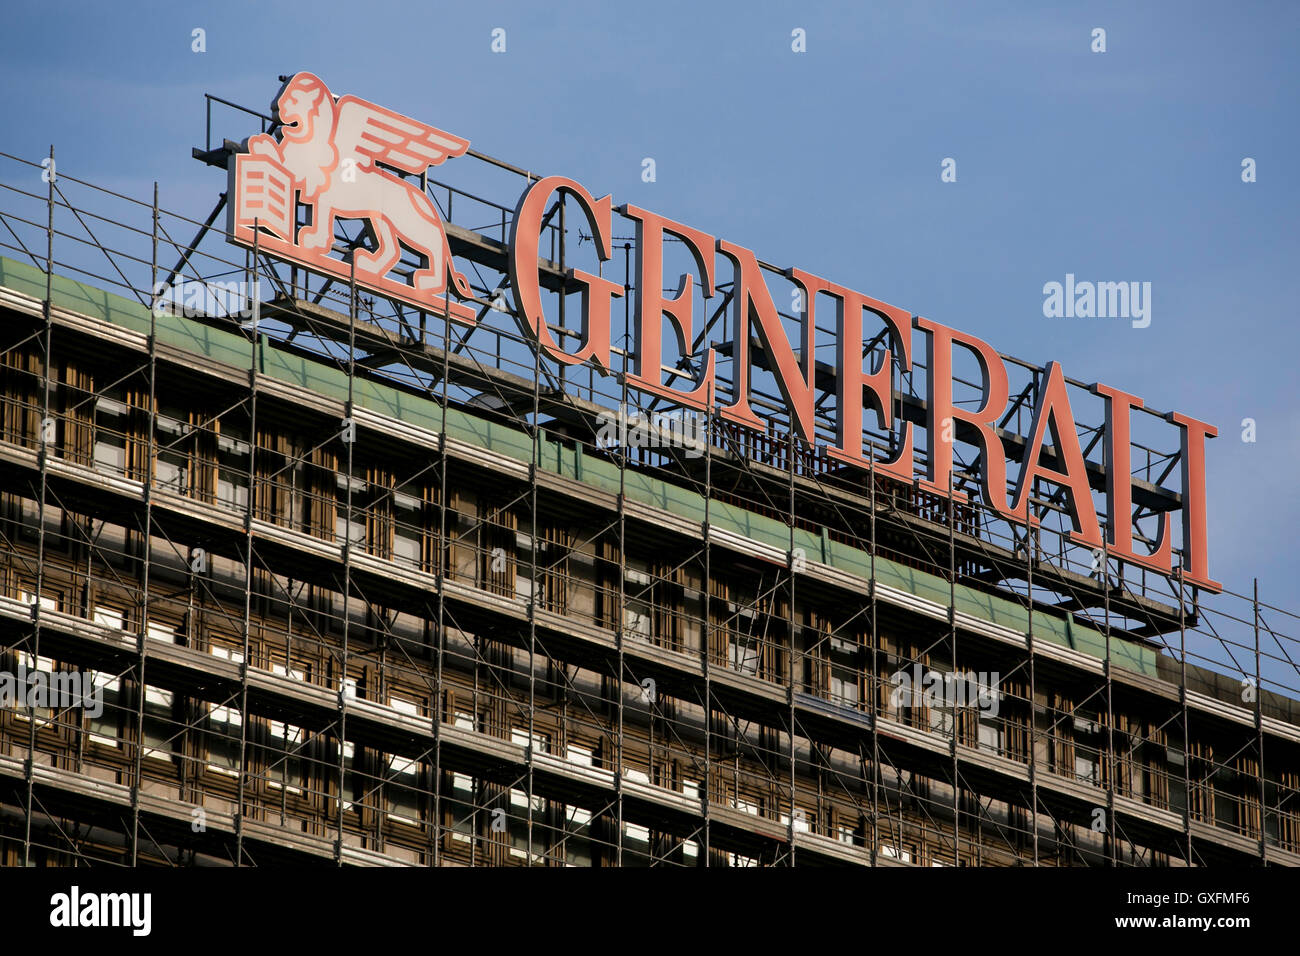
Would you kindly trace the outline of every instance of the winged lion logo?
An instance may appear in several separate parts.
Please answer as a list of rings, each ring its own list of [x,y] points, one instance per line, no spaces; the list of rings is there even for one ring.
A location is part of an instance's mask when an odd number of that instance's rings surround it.
[[[333,257],[335,219],[365,220],[372,249],[358,248],[351,253],[357,283],[426,311],[474,323],[474,310],[450,299],[449,291],[464,299],[473,296],[465,277],[455,269],[443,224],[432,201],[422,190],[384,167],[416,175],[466,152],[470,142],[353,96],[334,97],[320,77],[301,71],[285,82],[273,105],[279,136],[264,133],[250,137],[230,167],[230,234],[236,243],[251,248],[257,227],[259,248],[345,280],[353,274],[348,262]],[[390,274],[401,258],[403,245],[423,260],[408,282]],[[311,206],[311,224],[297,226],[297,203]]]

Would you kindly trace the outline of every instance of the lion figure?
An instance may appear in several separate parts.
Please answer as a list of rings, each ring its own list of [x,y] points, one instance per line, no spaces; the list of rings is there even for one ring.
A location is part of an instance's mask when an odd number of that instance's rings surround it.
[[[425,266],[412,275],[412,286],[430,299],[445,293],[448,276],[462,298],[473,295],[463,275],[455,270],[443,224],[430,198],[420,189],[382,168],[380,164],[416,174],[468,150],[469,142],[349,95],[336,100],[320,78],[302,71],[286,82],[272,107],[281,126],[279,140],[268,134],[253,135],[248,142],[248,152],[276,160],[292,176],[302,202],[312,205],[312,223],[301,230],[297,245],[324,258],[333,248],[335,218],[366,220],[374,250],[359,249],[353,254],[356,273],[382,279],[398,264],[403,243],[425,259]]]

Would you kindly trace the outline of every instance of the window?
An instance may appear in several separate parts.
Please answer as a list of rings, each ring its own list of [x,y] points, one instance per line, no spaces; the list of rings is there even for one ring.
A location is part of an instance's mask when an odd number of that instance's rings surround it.
[[[951,736],[954,729],[954,713],[948,702],[948,693],[951,687],[946,679],[941,681],[936,689],[937,702],[928,707],[929,728],[931,732],[945,736]]]
[[[208,769],[231,776],[237,776],[239,772],[242,725],[242,715],[238,708],[225,704],[209,703],[207,744],[208,756]],[[237,663],[243,663],[243,656],[240,652],[214,644],[209,651],[214,656]]]
[[[511,728],[511,742],[525,746],[532,746],[534,752],[549,753],[549,736],[535,731],[530,735],[526,729],[518,728]]]
[[[694,839],[689,839],[682,842],[682,850],[683,862],[687,865],[695,865],[699,855],[699,845]]]
[[[343,741],[340,745],[343,768],[343,791],[340,803],[342,812],[347,812],[353,809],[354,805],[352,798],[356,792],[355,776],[353,772],[355,761],[355,744],[350,741]]]
[[[364,549],[366,542],[366,526],[364,521],[349,521],[341,513],[336,519],[336,526],[335,530],[336,540],[358,550]]]
[[[268,736],[270,743],[266,756],[267,764],[267,781],[271,787],[295,794],[302,794],[303,773],[301,752],[307,742],[307,733],[303,728],[275,720],[268,720]],[[300,681],[304,681],[304,673],[273,662],[271,668],[276,675]]]
[[[564,858],[567,866],[588,867],[594,865],[591,841],[591,826],[593,817],[590,811],[577,807],[570,806],[564,808]]]
[[[755,611],[749,607],[740,608],[737,604],[729,601],[726,605],[728,617],[726,623],[728,646],[728,666],[741,673],[754,675],[758,673],[760,658],[760,644],[758,638],[753,635],[755,624]]]
[[[177,637],[176,628],[172,625],[158,622],[151,622],[147,625],[146,634],[148,638],[161,641],[167,643],[177,643]]]
[[[796,833],[804,833],[813,832],[809,822],[810,816],[807,812],[801,808],[796,808],[794,819],[793,828]],[[786,826],[790,826],[790,814],[783,812],[780,816],[780,822]]]
[[[120,630],[126,630],[127,624],[127,611],[105,605],[95,605],[92,618],[95,624]]]
[[[58,597],[48,592],[42,594],[39,600],[39,605],[42,611],[53,611],[57,612],[59,608],[59,602]],[[32,606],[38,603],[36,596],[33,591],[20,590],[18,595],[20,602]]]
[[[217,503],[228,510],[243,512],[248,509],[248,487],[249,445],[245,437],[232,434],[236,431],[231,425],[222,425],[224,434],[219,435],[217,441],[218,452]]]
[[[91,742],[104,746],[119,747],[120,727],[119,723],[121,691],[119,678],[102,672],[92,671],[92,679],[96,695],[102,700],[99,716],[88,716],[88,726]]]
[[[405,715],[418,717],[420,714],[420,706],[415,702],[396,697],[390,697],[388,704],[389,707]]]
[[[363,512],[354,510],[354,516],[362,520],[349,520],[347,510],[349,486],[351,488],[353,508],[357,509],[367,489],[367,484],[363,479],[339,473],[337,477],[337,490],[338,510],[335,521],[335,530],[336,540],[358,550],[364,550],[366,543],[366,525]]]
[[[1002,726],[999,718],[991,714],[989,710],[979,709],[978,714],[978,749],[994,753],[1002,752],[1003,738]]]
[[[515,595],[518,599],[527,601],[535,598],[540,605],[546,601],[541,566],[546,559],[547,542],[541,540],[535,549],[533,537],[523,532],[516,532]],[[534,560],[539,566],[534,578]]]
[[[301,670],[288,668],[285,665],[273,662],[271,666],[272,672],[278,676],[287,677],[297,681],[305,681],[305,672]]]
[[[622,862],[625,867],[647,866],[650,862],[650,852],[651,832],[649,828],[641,825],[630,823],[624,823],[623,830],[622,853]]]
[[[530,802],[526,791],[512,788],[509,793],[509,855],[515,858],[527,858],[529,849],[529,830],[528,823],[530,806],[534,820],[546,810],[545,798],[533,795]],[[540,858],[535,851],[532,856],[532,862],[539,862]]]
[[[857,707],[860,701],[860,646],[854,641],[831,637],[829,641],[830,679],[830,700],[843,706]]]
[[[565,759],[569,762],[579,764],[585,766],[594,766],[594,753],[593,748],[580,746],[571,744],[566,747]]]
[[[126,472],[126,435],[128,419],[127,407],[124,403],[102,395],[95,401],[95,437],[94,452],[95,468],[121,475]]]
[[[221,645],[214,644],[210,648],[210,655],[217,657],[236,663],[242,663],[244,659],[241,651]]]
[[[1100,784],[1099,773],[1099,759],[1100,738],[1098,725],[1094,722],[1076,717],[1073,722],[1074,728],[1074,764],[1075,776],[1080,780],[1095,786]]]
[[[301,750],[307,741],[305,729],[276,720],[270,720],[268,726],[268,736],[271,743],[267,757],[268,761],[267,780],[271,787],[295,794],[301,794],[302,771]]]
[[[144,757],[165,760],[172,759],[172,731],[175,701],[173,692],[147,685],[145,687],[143,733],[141,744]]]
[[[389,755],[387,761],[388,772],[384,787],[386,798],[388,819],[415,825],[419,825],[420,807],[418,790],[419,764],[418,760],[396,755]],[[389,699],[389,706],[403,714],[419,717],[419,706],[414,702],[394,697]]]
[[[744,634],[732,633],[729,638],[728,647],[728,663],[731,668],[743,674],[756,675],[758,671],[759,661],[759,647],[756,639]]]
[[[1076,749],[1075,764],[1075,772],[1077,779],[1094,785],[1098,785],[1097,762],[1093,756],[1084,752],[1080,749]]]
[[[389,819],[418,826],[420,814],[418,789],[419,761],[391,754],[388,758],[388,772],[385,788],[387,800],[387,813]]]
[[[1186,767],[1186,756],[1181,746],[1169,745],[1166,750],[1168,767],[1163,772],[1168,791],[1167,800],[1167,809],[1180,814],[1187,808],[1187,789],[1184,773],[1192,773]]]
[[[699,844],[694,840],[687,840],[682,842],[682,850],[683,862],[689,865],[695,865],[699,855]],[[697,804],[701,801],[700,789],[701,785],[699,781],[686,779],[682,781],[682,792],[693,799]]]
[[[19,667],[24,670],[29,678],[38,671],[44,675],[44,690],[43,695],[48,703],[52,690],[55,686],[53,660],[45,656],[34,657],[28,652],[21,650],[18,654]],[[29,710],[26,705],[30,701],[35,701],[38,695],[31,692],[31,684],[26,687],[18,686],[19,700],[14,712],[15,717],[24,721],[28,720],[30,715],[34,715],[37,727],[53,726],[54,708],[37,706]]]
[[[423,511],[421,499],[415,494],[396,491],[392,497],[394,516],[393,559],[398,563],[417,570],[422,567]]]
[[[757,816],[761,813],[759,803],[736,796],[732,801],[732,806],[742,812]],[[730,852],[728,858],[729,865],[733,867],[750,868],[760,866],[757,859]]]
[[[878,856],[884,858],[895,859],[905,863],[912,863],[912,856],[910,851],[906,849],[901,849],[889,844],[880,844],[878,852]]]
[[[527,858],[529,850],[528,825],[530,807],[534,819],[546,811],[546,800],[534,794],[530,801],[526,791],[516,788],[509,791],[509,825],[510,857]],[[535,752],[549,753],[549,736],[537,732],[529,733],[526,729],[511,728],[511,742],[525,746],[531,746]],[[533,863],[539,861],[540,857],[534,852],[532,858]],[[534,844],[538,841],[535,835]]]
[[[629,558],[624,569],[624,630],[631,635],[648,639],[652,636],[653,630],[652,605],[652,579],[647,562]]]
[[[190,430],[188,423],[161,413],[156,418],[156,446],[155,483],[161,489],[182,495],[187,494],[189,489],[189,458],[182,449],[184,441]]]
[[[451,839],[457,842],[468,843],[472,842],[475,830],[474,826],[475,812],[475,782],[473,777],[460,773],[450,774],[451,790],[448,801],[448,809],[452,817],[451,828]]]

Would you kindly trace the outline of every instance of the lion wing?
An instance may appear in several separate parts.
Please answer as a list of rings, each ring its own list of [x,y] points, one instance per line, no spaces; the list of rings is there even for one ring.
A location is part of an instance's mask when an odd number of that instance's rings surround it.
[[[428,167],[441,164],[446,158],[462,156],[469,147],[469,141],[415,121],[366,101],[347,96],[339,98],[335,136],[335,144],[340,158],[349,156],[364,157],[412,174],[423,173]]]

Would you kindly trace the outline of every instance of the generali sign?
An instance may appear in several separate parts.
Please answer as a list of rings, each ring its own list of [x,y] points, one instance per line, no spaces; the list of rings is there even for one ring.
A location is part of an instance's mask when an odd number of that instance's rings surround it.
[[[1053,361],[1044,370],[1020,473],[1011,498],[1007,496],[1007,458],[996,429],[1009,400],[1008,374],[996,350],[978,338],[916,315],[795,267],[785,271],[806,304],[798,350],[791,344],[752,250],[631,204],[615,208],[609,195],[598,199],[575,180],[553,175],[532,183],[517,203],[510,238],[508,271],[517,313],[534,337],[534,348],[557,363],[594,365],[603,375],[611,372],[611,306],[624,292],[621,282],[569,268],[567,280],[582,293],[582,345],[574,353],[563,350],[550,332],[541,296],[539,246],[546,209],[564,193],[584,210],[601,261],[611,259],[614,213],[636,223],[635,345],[629,385],[689,409],[705,412],[714,392],[715,351],[701,355],[703,374],[690,392],[670,387],[661,378],[665,319],[684,351],[695,340],[694,285],[708,298],[714,295],[718,257],[728,260],[734,277],[733,384],[730,403],[715,410],[725,420],[760,431],[765,424],[749,405],[751,333],[761,339],[799,437],[814,442],[815,304],[821,294],[836,302],[837,441],[826,452],[839,462],[913,482],[913,423],[902,421],[898,455],[873,462],[864,450],[862,418],[870,410],[881,429],[895,429],[891,373],[895,360],[904,372],[912,367],[911,329],[924,332],[928,383],[924,490],[947,496],[953,472],[952,438],[959,421],[973,427],[979,454],[982,498],[1005,520],[1024,526],[1038,525],[1027,500],[1036,479],[1056,484],[1066,495],[1072,542],[1095,550],[1104,547],[1062,369]],[[230,166],[230,236],[238,245],[253,247],[467,326],[476,323],[471,290],[453,262],[442,221],[427,194],[388,169],[416,174],[466,152],[470,142],[355,97],[335,97],[317,76],[299,72],[284,85],[273,106],[280,128],[250,138]],[[1163,514],[1154,552],[1135,549],[1129,424],[1141,398],[1098,383],[1090,389],[1106,401],[1107,547],[1109,555],[1164,575],[1172,573],[1172,526]],[[1216,592],[1222,587],[1208,576],[1204,441],[1217,435],[1215,427],[1177,412],[1170,415],[1181,434],[1183,567],[1186,582]],[[972,352],[982,370],[983,402],[973,411],[953,399],[953,356],[958,348]],[[365,220],[375,249],[359,249],[348,262],[332,257],[335,218]],[[663,296],[665,238],[681,241],[694,257],[695,272],[681,276],[676,297]],[[892,336],[885,358],[874,371],[864,361],[864,348],[884,327]],[[425,260],[409,281],[390,275],[404,244]],[[311,208],[310,225],[298,226],[298,205]],[[1058,469],[1041,464],[1041,452],[1050,445]]]

